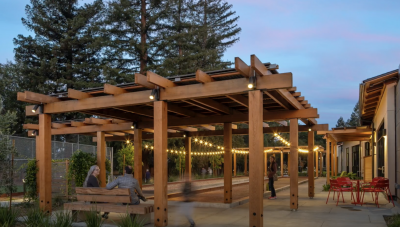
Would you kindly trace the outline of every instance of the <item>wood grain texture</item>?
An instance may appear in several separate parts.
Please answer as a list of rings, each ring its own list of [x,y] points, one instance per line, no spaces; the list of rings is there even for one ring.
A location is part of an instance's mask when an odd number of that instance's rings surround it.
[[[99,177],[100,187],[103,187],[103,189],[106,185],[106,168],[105,164],[106,158],[106,150],[105,133],[103,132],[97,132],[97,165],[100,169],[100,173]]]
[[[308,194],[309,198],[313,198],[314,196],[315,185],[314,184],[314,150],[313,152],[314,146],[314,131],[309,131],[308,134],[308,158],[307,162],[308,180]]]
[[[249,185],[252,185],[249,188],[249,226],[263,227],[263,193],[264,189],[263,156],[264,152],[263,119],[263,94],[259,89],[254,91],[249,91],[249,153]]]
[[[283,166],[284,166],[284,162],[283,159],[284,159],[283,155],[284,157],[283,152],[281,152],[281,157],[280,155],[281,159],[281,168],[280,166],[281,173],[281,177],[283,177],[284,170],[283,172],[284,169]]]
[[[104,84],[104,93],[107,94],[114,95],[118,95],[123,94],[128,92],[124,89],[110,84]]]
[[[95,210],[99,212],[112,212],[121,213],[140,214],[145,214],[150,213],[154,211],[153,205],[144,204],[134,205],[126,205],[102,204],[87,204],[79,202],[74,202],[72,203],[65,203],[64,205],[64,209],[66,210],[87,211]]]
[[[232,203],[232,123],[224,123],[224,203]]]
[[[246,176],[248,173],[248,167],[247,162],[248,164],[247,158],[247,154],[245,154],[244,157],[244,175]]]
[[[116,188],[111,190],[108,190],[104,188],[92,188],[76,187],[75,189],[77,194],[90,195],[107,195],[122,196],[126,196],[130,195],[130,193],[129,189]]]
[[[147,80],[147,77],[144,75],[137,73],[135,73],[135,83],[143,86],[144,87],[145,87],[149,89],[154,89],[155,87],[155,85],[151,83],[150,84]]]
[[[238,57],[235,57],[235,70],[239,72],[240,72],[241,75],[245,77],[249,77],[250,75],[250,66],[249,66],[243,61]]]
[[[290,209],[298,210],[298,155],[298,119],[291,119],[290,122],[290,166],[291,170],[290,179]]]
[[[129,196],[124,196],[106,195],[84,195],[78,194],[77,197],[77,201],[81,201],[100,202],[119,203],[131,203],[131,197]]]
[[[39,186],[39,205],[41,209],[50,213],[52,212],[52,189],[51,185],[52,179],[52,172],[51,167],[52,163],[51,150],[51,116],[47,114],[39,114],[39,147],[38,145],[39,151],[39,160],[38,164],[39,168],[39,177],[40,181],[38,182]]]
[[[140,187],[141,189],[142,187],[143,176],[142,169],[142,129],[135,128],[134,131],[134,177],[138,180]]]
[[[192,173],[191,168],[192,170],[191,157],[191,137],[186,137],[185,140],[185,145],[184,143],[185,149],[185,153],[186,151],[185,158],[185,176],[186,180],[191,181],[191,177]]]
[[[168,171],[167,166],[167,135],[167,123],[168,119],[167,110],[167,103],[163,101],[155,101],[154,104],[154,173],[154,199],[155,197],[154,206],[155,207],[154,222],[155,226],[168,226],[168,215],[167,192],[167,175]]]
[[[327,140],[326,138],[326,184],[330,184],[330,155],[331,150],[330,147],[330,140],[328,134],[326,136]]]
[[[92,95],[84,92],[72,89],[69,88],[68,91],[68,98],[72,99],[76,99],[78,100],[82,99],[94,97]]]
[[[176,84],[168,79],[150,71],[147,71],[147,82],[148,82],[163,88],[175,87],[176,85]]]
[[[197,82],[204,83],[212,82],[215,80],[207,74],[201,70],[200,69],[196,71],[195,79]]]

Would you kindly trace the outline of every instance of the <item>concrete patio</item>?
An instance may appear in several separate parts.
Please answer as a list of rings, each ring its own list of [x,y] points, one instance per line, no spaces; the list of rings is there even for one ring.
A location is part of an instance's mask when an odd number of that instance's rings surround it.
[[[332,226],[357,227],[355,226],[372,227],[387,226],[382,215],[391,215],[400,212],[397,202],[395,207],[385,199],[381,194],[379,200],[382,207],[378,208],[372,203],[371,195],[366,195],[365,201],[367,205],[359,206],[350,205],[350,195],[345,193],[345,203],[340,203],[336,207],[336,201],[329,200],[328,204],[325,204],[327,193],[322,191],[322,186],[325,182],[325,178],[320,178],[315,180],[315,198],[310,200],[307,196],[307,183],[299,185],[299,207],[298,211],[291,211],[289,207],[289,190],[284,190],[277,193],[278,200],[272,200],[264,199],[264,226],[277,226],[281,227],[288,226],[321,227]],[[193,208],[193,217],[198,227],[229,227],[249,226],[248,211],[248,203],[232,208],[203,208],[197,207]],[[184,215],[180,211],[179,203],[174,203],[169,205],[169,226],[190,226]],[[117,222],[120,215],[111,213],[106,226],[115,226],[113,222]],[[75,226],[86,226],[82,223],[75,223]],[[150,223],[148,226],[154,226]]]

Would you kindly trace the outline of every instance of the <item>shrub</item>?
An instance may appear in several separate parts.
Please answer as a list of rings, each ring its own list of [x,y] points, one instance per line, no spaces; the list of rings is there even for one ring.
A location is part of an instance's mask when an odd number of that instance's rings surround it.
[[[121,149],[116,153],[117,167],[118,170],[121,175],[123,173],[124,157],[125,154],[125,166],[129,165],[133,166],[134,164],[134,148],[132,144],[126,144],[128,145],[123,145],[122,149]]]
[[[38,168],[36,164],[36,160],[34,159],[30,160],[29,160],[27,164],[25,181],[26,187],[26,192],[24,196],[28,201],[35,200],[37,197],[37,190],[36,177],[38,170]]]
[[[35,227],[39,226],[44,227],[51,227],[50,216],[48,215],[43,211],[39,208],[38,204],[37,204],[30,209],[29,209],[26,217],[25,218],[25,225],[28,227]]]
[[[11,211],[8,207],[4,207],[0,206],[0,226],[14,227],[16,225],[18,216],[19,216],[19,210],[14,208],[11,208]]]
[[[104,220],[102,218],[101,214],[96,211],[95,209],[91,209],[91,211],[85,213],[85,218],[86,216],[85,224],[86,222],[87,227],[101,227],[99,226],[103,225]]]
[[[400,225],[400,214],[396,214],[392,216],[391,216],[388,221],[387,223],[388,225],[386,226],[391,227],[399,227]]]
[[[54,221],[53,226],[56,227],[71,227],[72,225],[72,216],[71,212],[67,211],[60,211],[62,212],[57,212],[55,215],[56,220]]]
[[[330,187],[330,185],[328,184],[324,184],[323,187],[323,191],[329,191]]]
[[[116,223],[118,227],[143,227],[144,225],[144,221],[146,220],[139,221],[137,216],[136,215],[133,219],[132,216],[128,213],[125,215],[121,215],[121,218],[119,223]]]

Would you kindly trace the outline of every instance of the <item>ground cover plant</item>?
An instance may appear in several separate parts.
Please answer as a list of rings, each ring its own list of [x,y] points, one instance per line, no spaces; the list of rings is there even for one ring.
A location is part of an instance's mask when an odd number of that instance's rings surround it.
[[[12,206],[10,210],[9,207],[1,206],[0,207],[0,226],[14,227],[17,223],[17,219],[19,216],[20,215],[19,210],[13,207]]]

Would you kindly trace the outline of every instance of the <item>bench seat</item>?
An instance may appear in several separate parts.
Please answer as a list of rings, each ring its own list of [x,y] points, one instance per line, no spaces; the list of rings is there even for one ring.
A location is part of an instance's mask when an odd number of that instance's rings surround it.
[[[102,203],[92,204],[81,202],[74,202],[70,203],[65,203],[64,206],[64,210],[79,211],[88,211],[95,210],[99,212],[112,212],[119,213],[140,214],[145,214],[152,213],[153,211],[153,205],[149,204],[129,205],[123,205],[106,203]]]

